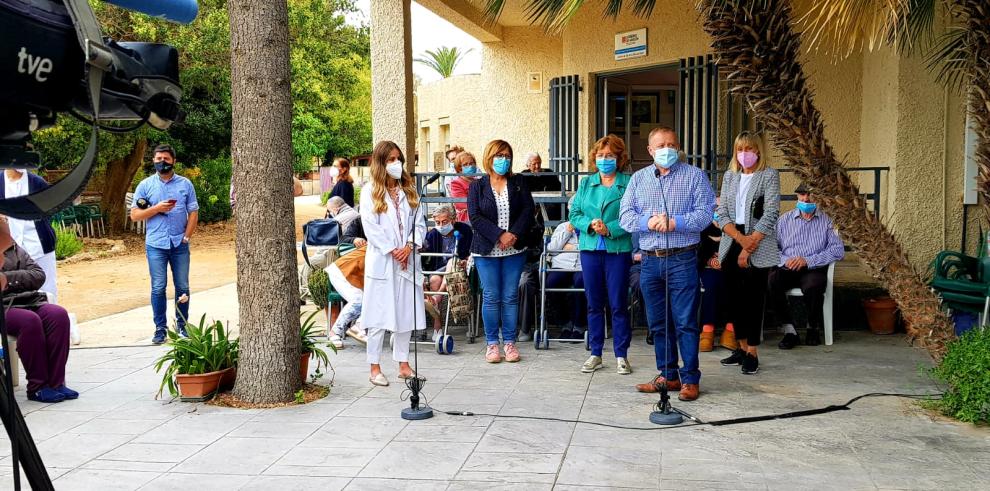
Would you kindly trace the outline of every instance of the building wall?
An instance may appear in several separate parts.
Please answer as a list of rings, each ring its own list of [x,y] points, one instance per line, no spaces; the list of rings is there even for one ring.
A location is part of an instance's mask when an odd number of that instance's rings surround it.
[[[444,151],[443,147],[441,125],[449,125],[449,132],[446,136],[446,143],[462,146],[478,156],[486,141],[482,123],[484,96],[481,86],[481,74],[455,76],[420,86],[417,93],[418,106],[417,123],[419,138],[417,142],[417,148],[420,154],[420,163],[418,170],[425,172],[433,168],[427,166],[432,160],[432,155],[426,155],[425,145],[422,138],[424,128],[428,128],[433,151]]]

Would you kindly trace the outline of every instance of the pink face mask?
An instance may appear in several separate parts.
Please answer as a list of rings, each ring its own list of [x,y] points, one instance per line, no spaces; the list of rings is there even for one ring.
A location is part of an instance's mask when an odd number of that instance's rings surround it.
[[[737,161],[746,169],[753,167],[757,162],[759,158],[755,152],[745,151],[738,151],[737,154]]]

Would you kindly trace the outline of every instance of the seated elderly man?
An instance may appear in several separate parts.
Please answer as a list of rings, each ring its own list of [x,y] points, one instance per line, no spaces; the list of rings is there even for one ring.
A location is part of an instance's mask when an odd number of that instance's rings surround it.
[[[470,249],[473,233],[470,225],[455,220],[456,213],[453,207],[448,204],[443,204],[434,210],[433,215],[434,227],[426,234],[424,247],[420,251],[424,253],[447,254],[456,254],[457,259],[462,261],[462,267],[470,255]],[[422,263],[424,271],[431,272],[450,271],[453,258],[447,259],[440,257],[424,257]],[[434,319],[434,342],[441,333],[441,319],[439,313],[439,309],[443,296],[439,295],[428,296],[431,305],[427,305]],[[441,274],[432,274],[429,279],[428,291],[437,292],[446,291],[446,285],[445,276]],[[459,234],[456,238],[455,231]]]
[[[348,205],[342,197],[338,196],[334,196],[329,199],[327,203],[327,215],[339,223],[342,235],[352,221],[360,218],[360,213]]]
[[[531,192],[561,191],[561,182],[556,176],[550,175],[541,175],[539,174],[551,172],[551,169],[542,167],[542,160],[539,154],[535,152],[530,152],[526,158],[526,169],[521,174],[527,176],[527,183]]]
[[[823,326],[823,308],[828,266],[844,258],[844,246],[834,228],[832,220],[823,212],[818,209],[807,187],[802,184],[795,190],[798,200],[796,209],[780,216],[777,225],[778,246],[781,252],[781,264],[772,270],[769,277],[771,297],[778,321],[782,324],[785,334],[778,347],[782,349],[791,349],[801,343],[795,328],[786,295],[787,290],[797,287],[801,289],[808,316],[808,323],[805,340],[808,346],[820,345],[820,333]]]

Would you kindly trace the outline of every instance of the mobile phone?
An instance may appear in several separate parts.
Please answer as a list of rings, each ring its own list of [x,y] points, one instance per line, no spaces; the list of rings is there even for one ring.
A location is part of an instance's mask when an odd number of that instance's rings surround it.
[[[171,204],[175,204],[177,201],[176,199],[169,199],[164,201],[168,202],[167,203]]]

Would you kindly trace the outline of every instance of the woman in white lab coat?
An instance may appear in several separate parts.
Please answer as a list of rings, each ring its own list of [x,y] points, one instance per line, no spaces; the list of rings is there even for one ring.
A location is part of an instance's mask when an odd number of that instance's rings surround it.
[[[363,325],[368,329],[367,346],[367,358],[370,365],[370,380],[373,385],[386,386],[389,382],[381,371],[380,360],[386,331],[394,333],[393,359],[399,363],[398,377],[402,379],[410,378],[415,374],[407,361],[412,331],[425,329],[424,295],[421,269],[418,256],[412,261],[414,249],[422,248],[426,231],[425,219],[412,176],[404,170],[404,156],[396,144],[390,141],[382,141],[377,144],[373,152],[370,166],[371,182],[362,188],[359,207],[362,223],[368,244],[365,262],[365,271]]]

